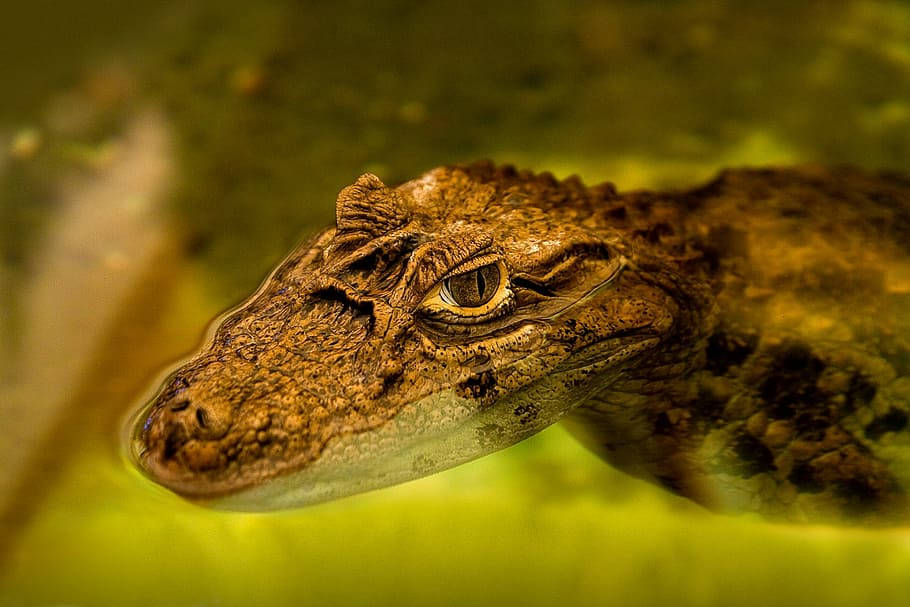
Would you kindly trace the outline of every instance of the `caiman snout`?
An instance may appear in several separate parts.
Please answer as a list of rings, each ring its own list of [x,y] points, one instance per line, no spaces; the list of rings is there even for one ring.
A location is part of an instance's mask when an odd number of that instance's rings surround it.
[[[152,403],[136,444],[141,446],[141,451],[137,451],[135,455],[144,469],[154,476],[173,477],[182,475],[188,471],[198,472],[218,467],[224,456],[224,446],[221,441],[228,433],[232,425],[232,406],[225,402],[210,398],[194,397],[192,390],[185,389],[176,395],[164,393]]]
[[[133,455],[143,470],[153,479],[189,497],[217,497],[281,474],[286,469],[300,469],[317,459],[329,441],[338,436],[365,432],[383,424],[396,412],[385,393],[400,386],[400,358],[391,354],[384,356],[395,364],[377,363],[381,339],[372,338],[375,319],[364,311],[372,305],[356,306],[340,293],[302,296],[291,286],[272,289],[225,319],[205,350],[179,368],[144,412],[133,436]]]

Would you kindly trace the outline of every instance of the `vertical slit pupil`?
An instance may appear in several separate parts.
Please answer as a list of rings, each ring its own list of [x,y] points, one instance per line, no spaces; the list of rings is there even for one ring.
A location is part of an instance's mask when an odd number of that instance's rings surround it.
[[[478,307],[484,305],[496,294],[500,281],[500,272],[497,266],[491,264],[466,273],[450,277],[444,281],[445,287],[456,304],[465,307]]]

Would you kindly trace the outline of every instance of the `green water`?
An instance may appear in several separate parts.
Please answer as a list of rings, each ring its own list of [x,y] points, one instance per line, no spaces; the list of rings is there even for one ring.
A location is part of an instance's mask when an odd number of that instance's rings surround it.
[[[66,7],[39,1],[12,9],[0,25],[0,454],[4,460],[0,500],[0,605],[470,605],[474,604],[903,605],[910,603],[910,531],[774,526],[753,517],[719,517],[611,470],[556,427],[510,450],[414,483],[293,512],[264,515],[225,514],[191,506],[153,486],[122,461],[117,437],[124,417],[168,364],[194,347],[209,319],[248,293],[299,238],[331,222],[335,193],[364,170],[396,183],[433,166],[485,157],[626,187],[691,185],[725,166],[815,161],[907,170],[910,165],[910,4],[903,2],[446,2],[165,2],[143,5],[86,0]]]

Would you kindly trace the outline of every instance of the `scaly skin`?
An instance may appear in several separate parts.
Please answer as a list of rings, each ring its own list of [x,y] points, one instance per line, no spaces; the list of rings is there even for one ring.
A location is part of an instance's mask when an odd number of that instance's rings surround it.
[[[616,466],[717,510],[753,510],[780,519],[900,522],[910,513],[905,495],[910,477],[910,179],[846,169],[803,168],[729,171],[703,187],[683,192],[618,194],[610,183],[588,188],[578,181],[479,163],[470,166],[440,168],[393,189],[367,174],[338,195],[336,225],[293,253],[248,302],[224,318],[210,343],[172,375],[138,419],[133,435],[133,454],[147,475],[184,496],[232,509],[273,509],[311,503],[423,476],[513,444],[564,417],[581,440]]]

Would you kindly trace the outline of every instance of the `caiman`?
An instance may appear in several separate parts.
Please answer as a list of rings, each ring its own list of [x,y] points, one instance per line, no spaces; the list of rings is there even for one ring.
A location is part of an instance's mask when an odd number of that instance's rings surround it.
[[[910,521],[910,177],[845,168],[729,169],[705,185],[690,190],[618,192],[611,183],[587,187],[575,176],[565,180],[483,162],[437,169],[392,189],[367,173],[337,196],[335,225],[295,250],[247,302],[222,318],[207,344],[166,380],[155,398],[138,413],[130,439],[133,458],[148,476],[181,495],[222,508],[248,510],[282,509],[339,497],[414,479],[507,447],[559,421],[610,464],[717,511],[756,511],[774,520],[890,523]]]

